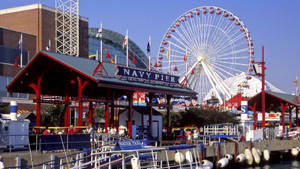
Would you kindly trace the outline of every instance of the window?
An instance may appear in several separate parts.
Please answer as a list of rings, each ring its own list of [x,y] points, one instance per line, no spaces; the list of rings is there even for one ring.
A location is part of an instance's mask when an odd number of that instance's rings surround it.
[[[22,98],[28,98],[28,94],[20,93],[8,93],[6,87],[13,79],[13,77],[1,76],[0,77],[0,97],[7,97]]]
[[[16,64],[20,65],[20,53],[21,53],[19,49],[9,48],[4,46],[0,46],[0,63],[5,64]],[[22,56],[22,64],[25,65],[28,63],[28,51],[24,50],[23,49]]]

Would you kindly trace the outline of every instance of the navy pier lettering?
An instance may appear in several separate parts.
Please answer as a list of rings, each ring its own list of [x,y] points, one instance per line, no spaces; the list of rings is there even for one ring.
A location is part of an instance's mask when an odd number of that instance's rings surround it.
[[[156,72],[152,72],[144,70],[132,68],[122,66],[118,65],[117,66],[117,70],[116,75],[127,77],[129,77],[141,79],[152,80],[169,83],[179,83],[179,77],[177,76],[160,73]]]

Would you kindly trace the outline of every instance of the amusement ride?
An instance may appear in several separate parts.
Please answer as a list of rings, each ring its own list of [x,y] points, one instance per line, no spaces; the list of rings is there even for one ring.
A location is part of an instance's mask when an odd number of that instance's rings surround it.
[[[252,39],[248,30],[243,22],[235,15],[231,12],[222,8],[213,6],[203,6],[192,9],[184,13],[174,20],[172,24],[168,28],[161,41],[158,53],[158,57],[154,66],[158,70],[162,72],[180,76],[180,83],[194,90],[198,93],[198,102],[202,102],[208,100],[213,96],[218,99],[219,104],[222,104],[225,99],[233,96],[225,80],[236,76],[245,73],[247,77],[243,83],[243,87],[247,87],[247,80],[251,80],[250,72],[253,71],[254,49]]]

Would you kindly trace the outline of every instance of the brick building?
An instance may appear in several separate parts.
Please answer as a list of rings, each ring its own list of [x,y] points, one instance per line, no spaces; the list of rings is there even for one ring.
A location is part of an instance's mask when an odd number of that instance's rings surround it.
[[[17,65],[20,65],[20,56],[21,52],[18,47],[18,43],[22,33],[23,41],[23,50],[22,55],[23,57],[22,62],[25,66],[31,58],[40,50],[45,50],[48,45],[50,39],[51,45],[50,51],[56,51],[55,38],[55,9],[41,4],[34,4],[30,5],[0,10],[0,103],[9,103],[10,100],[17,100],[18,104],[21,109],[35,110],[32,101],[32,97],[26,94],[14,93],[7,93],[6,87],[20,69]],[[80,16],[79,21],[79,57],[88,57],[88,19]]]

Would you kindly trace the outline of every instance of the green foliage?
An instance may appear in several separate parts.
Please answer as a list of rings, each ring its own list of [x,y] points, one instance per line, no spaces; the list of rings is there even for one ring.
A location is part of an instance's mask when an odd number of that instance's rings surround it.
[[[105,117],[105,113],[103,109],[99,107],[97,107],[96,110],[96,117],[104,118]]]
[[[50,106],[46,107],[44,111],[42,112],[41,117],[41,126],[63,126],[64,120],[64,106],[62,105],[57,105],[55,106]]]
[[[209,109],[192,108],[184,111],[179,112],[175,113],[176,112],[171,112],[171,123],[173,127],[180,126],[188,126],[186,125],[192,126],[190,125],[203,126],[209,124],[231,123],[238,123],[238,121],[235,116],[234,114],[224,111]],[[164,119],[164,123],[166,126],[166,113]]]
[[[10,108],[8,103],[0,103],[0,114],[6,114],[10,113]]]

